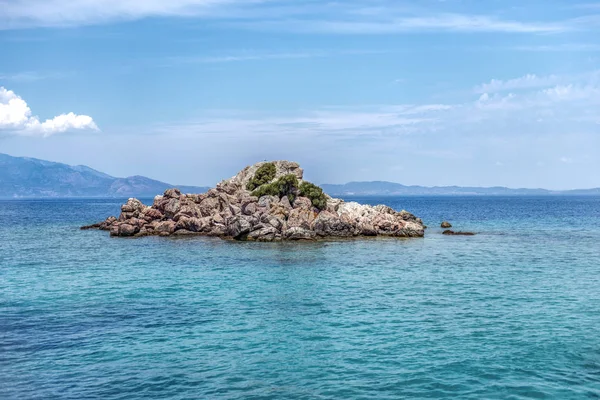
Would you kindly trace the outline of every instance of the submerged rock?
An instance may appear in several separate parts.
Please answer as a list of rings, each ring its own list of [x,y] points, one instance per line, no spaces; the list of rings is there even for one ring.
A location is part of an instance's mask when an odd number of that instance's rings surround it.
[[[441,234],[445,235],[464,236],[474,236],[475,234],[476,233],[470,232],[457,232],[450,230],[446,230]]]
[[[269,162],[263,162],[247,167],[232,178],[222,181],[214,188],[203,194],[183,194],[177,189],[169,189],[161,196],[156,196],[152,206],[146,206],[136,199],[129,199],[121,208],[120,217],[110,217],[102,222],[81,228],[108,230],[112,236],[127,237],[185,235],[202,235],[253,241],[312,240],[318,239],[369,236],[406,237],[424,237],[424,226],[421,219],[406,211],[396,211],[384,205],[372,206],[330,198],[321,189],[303,180],[303,171],[297,163],[286,161]]]

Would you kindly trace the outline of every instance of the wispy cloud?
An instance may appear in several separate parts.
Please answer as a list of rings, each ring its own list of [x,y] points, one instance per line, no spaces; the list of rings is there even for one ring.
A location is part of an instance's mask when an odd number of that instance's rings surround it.
[[[230,27],[305,33],[352,34],[393,34],[411,32],[478,32],[537,33],[556,33],[579,29],[575,22],[593,26],[593,20],[580,20],[537,21],[533,19],[513,18],[499,18],[500,13],[483,14],[465,13],[456,5],[438,3],[428,8],[385,0],[375,2],[364,0],[341,2],[318,2],[308,1],[293,4],[284,0],[172,0],[168,1],[124,0],[119,1],[109,0],[1,0],[0,29],[35,27],[56,27],[86,25],[120,21],[135,20],[150,17],[192,17],[209,19],[221,22]]]
[[[2,8],[0,15],[0,26],[5,29],[29,27],[33,26],[42,27],[52,27],[86,25],[117,21],[133,20],[156,16],[210,16],[225,7],[242,3],[238,0],[171,0],[167,1],[145,0],[124,0],[118,1],[108,0],[4,0],[0,2]],[[250,5],[258,1],[249,1]]]
[[[310,33],[314,32],[342,34],[389,34],[413,32],[494,32],[521,33],[554,33],[563,32],[571,29],[569,25],[559,22],[553,23],[501,20],[490,16],[480,15],[450,14],[435,14],[431,15],[402,17],[404,16],[392,16],[373,18],[356,18],[352,20],[334,19],[326,20],[263,21],[259,23],[263,29],[269,29],[288,30],[303,33]]]
[[[31,110],[26,102],[12,91],[0,86],[0,132],[6,132],[18,135],[29,136],[39,136],[46,137],[58,133],[65,132],[71,130],[80,130],[84,129],[99,130],[92,118],[86,115],[77,115],[71,112],[66,114],[62,114],[51,119],[41,122],[37,116],[32,116]]]
[[[66,74],[58,73],[41,73],[33,71],[27,71],[23,72],[12,73],[6,74],[0,73],[0,81],[21,82],[34,82],[47,79],[56,79],[63,78]]]
[[[566,44],[552,44],[548,45],[526,46],[519,46],[511,47],[510,50],[513,50],[527,52],[600,52],[600,44],[584,43],[568,43]]]
[[[387,51],[367,50],[309,50],[301,52],[245,52],[226,55],[206,56],[190,56],[170,57],[158,64],[162,66],[170,66],[182,64],[214,64],[272,60],[290,60],[299,59],[320,58],[336,56],[343,56],[377,54],[383,54]]]
[[[476,97],[470,101],[453,104],[409,104],[351,107],[330,107],[282,115],[256,114],[245,112],[222,112],[206,115],[199,120],[156,127],[155,131],[159,133],[181,132],[186,134],[197,135],[239,137],[285,137],[322,138],[326,137],[347,138],[391,138],[406,135],[418,135],[446,133],[450,135],[506,135],[511,138],[518,133],[540,134],[566,132],[578,129],[595,132],[600,121],[596,111],[600,103],[600,85],[595,71],[571,78],[570,84],[566,77],[554,76],[542,77],[532,74],[504,81],[493,80],[489,83],[478,86]]]
[[[541,77],[534,74],[527,74],[527,75],[517,78],[506,80],[492,79],[490,82],[480,85],[475,88],[475,93],[493,93],[505,91],[527,89],[543,87],[547,87],[560,82],[561,78],[555,75]]]
[[[541,88],[549,88],[572,85],[575,82],[596,82],[600,77],[600,71],[596,70],[589,72],[571,75],[552,75],[542,76],[534,74],[528,74],[520,77],[505,80],[499,79],[493,79],[486,83],[479,85],[474,88],[474,92],[480,94],[490,94],[509,91],[517,91]]]

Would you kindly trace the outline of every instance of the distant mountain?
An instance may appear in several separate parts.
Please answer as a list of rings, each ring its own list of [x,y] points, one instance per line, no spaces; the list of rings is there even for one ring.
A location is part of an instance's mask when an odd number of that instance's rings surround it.
[[[169,184],[141,176],[135,176],[124,178],[117,178],[95,170],[86,166],[74,166],[31,158],[15,157],[0,153],[0,198],[35,198],[50,197],[54,198],[67,197],[153,197],[164,192],[167,188],[176,187],[186,193],[201,193],[207,191],[208,187],[181,186]]]
[[[543,189],[514,189],[503,187],[463,187],[455,186],[439,187],[407,186],[397,183],[381,181],[373,181],[371,182],[352,182],[340,185],[332,184],[325,184],[321,185],[325,192],[332,196],[347,196],[351,195],[364,196],[372,196],[376,195],[380,196],[405,195],[558,195],[600,195],[600,188],[563,191],[554,191]]]
[[[0,153],[0,198],[48,198],[81,197],[153,197],[172,187],[178,187],[183,193],[202,193],[208,191],[209,187],[201,187],[174,185],[141,176],[133,176],[125,178],[116,178],[83,165],[75,166],[31,158],[15,157]],[[483,188],[479,187],[460,187],[456,186],[440,187],[407,186],[392,182],[375,181],[371,182],[351,182],[343,185],[327,184],[321,185],[325,192],[332,196],[348,196],[437,195],[550,195],[554,194],[569,195],[600,195],[600,188],[565,191],[553,191],[542,189],[513,189],[502,187]]]

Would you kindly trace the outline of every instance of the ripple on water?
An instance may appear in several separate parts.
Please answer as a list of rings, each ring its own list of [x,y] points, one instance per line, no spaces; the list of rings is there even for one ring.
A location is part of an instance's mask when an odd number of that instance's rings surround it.
[[[384,240],[289,244],[234,243],[208,238],[118,240],[96,231],[79,232],[76,227],[118,212],[119,201],[0,202],[0,399],[92,398],[121,399],[170,398],[299,398],[331,399],[464,398],[600,398],[600,240],[600,201],[596,198],[543,198],[533,199],[487,198],[386,198],[367,200],[413,211],[432,227],[449,218],[460,229],[482,232],[473,238],[443,237],[436,228],[429,229],[424,240]]]

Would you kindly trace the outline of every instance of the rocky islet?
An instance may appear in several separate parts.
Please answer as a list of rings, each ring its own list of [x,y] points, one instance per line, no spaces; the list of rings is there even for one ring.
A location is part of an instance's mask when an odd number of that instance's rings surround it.
[[[371,206],[329,197],[316,186],[303,180],[303,171],[297,163],[286,161],[257,163],[244,169],[232,178],[222,181],[215,187],[202,194],[183,194],[177,189],[168,189],[162,196],[156,196],[152,205],[148,206],[132,197],[121,208],[121,213],[118,218],[113,216],[100,223],[81,228],[109,230],[111,236],[128,237],[186,235],[201,235],[242,240],[264,241],[307,240],[376,236],[399,237],[424,237],[424,226],[421,219],[406,211],[396,211],[384,205]]]

